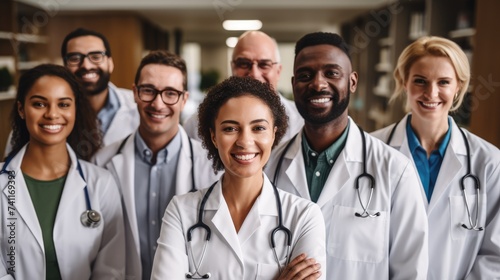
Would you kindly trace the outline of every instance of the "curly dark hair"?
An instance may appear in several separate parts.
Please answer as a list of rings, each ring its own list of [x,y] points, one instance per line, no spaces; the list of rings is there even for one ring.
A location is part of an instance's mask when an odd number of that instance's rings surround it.
[[[215,120],[220,109],[229,99],[248,95],[256,97],[263,101],[271,110],[273,117],[274,125],[277,129],[273,146],[274,147],[280,142],[288,127],[288,117],[279,97],[269,84],[261,82],[250,77],[236,77],[234,76],[229,78],[209,89],[205,98],[198,108],[198,133],[202,141],[203,147],[208,150],[208,159],[212,159],[212,165],[215,173],[224,169],[224,167],[217,150],[211,139],[211,131],[215,131]]]
[[[299,52],[303,49],[310,46],[322,45],[325,44],[334,46],[338,48],[344,52],[348,57],[350,61],[352,61],[348,44],[344,40],[341,36],[335,33],[325,32],[316,32],[310,33],[305,35],[297,41],[295,48],[295,59]]]
[[[97,116],[90,106],[89,102],[75,77],[69,70],[62,66],[50,64],[43,64],[26,71],[20,78],[17,92],[16,101],[13,105],[10,118],[13,131],[11,140],[12,150],[8,156],[11,156],[18,152],[30,139],[30,135],[26,125],[26,121],[19,116],[18,109],[18,104],[24,107],[26,97],[36,82],[36,81],[45,76],[53,76],[58,77],[66,81],[74,93],[76,114],[74,127],[67,139],[67,141],[79,158],[89,161],[102,145],[102,134],[98,127]]]

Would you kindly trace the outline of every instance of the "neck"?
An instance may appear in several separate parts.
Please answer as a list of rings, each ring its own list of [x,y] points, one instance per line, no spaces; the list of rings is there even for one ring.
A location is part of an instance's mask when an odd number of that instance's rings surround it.
[[[108,93],[109,95],[108,88],[105,89],[105,90],[97,94],[93,95],[87,95],[87,99],[88,99],[91,106],[93,110],[97,113],[104,107],[108,99]]]
[[[141,137],[147,146],[153,153],[153,159],[155,159],[159,151],[167,146],[173,138],[174,138],[178,131],[178,126],[176,126],[167,132],[159,134],[154,134],[149,132],[141,126],[138,130]]]
[[[71,162],[66,145],[66,143],[50,146],[44,146],[36,144],[36,142],[31,141],[27,148],[21,164],[21,171],[31,177],[40,180],[51,180],[59,178],[67,174],[70,166]]]
[[[333,144],[342,134],[346,128],[348,123],[347,113],[344,117],[340,117],[334,120],[326,125],[314,125],[306,122],[304,128],[304,132],[306,137],[308,141],[309,146],[315,151],[320,153],[325,150]]]
[[[437,149],[442,141],[449,127],[447,117],[442,121],[437,122],[433,121],[422,121],[412,115],[411,124],[412,128],[420,142],[421,145],[427,153],[428,158],[430,156],[431,152]]]
[[[222,179],[222,192],[229,209],[236,231],[238,232],[246,217],[253,206],[257,198],[260,194],[263,186],[263,173],[261,173],[251,177],[252,178],[243,178],[232,176],[227,173],[225,173]]]

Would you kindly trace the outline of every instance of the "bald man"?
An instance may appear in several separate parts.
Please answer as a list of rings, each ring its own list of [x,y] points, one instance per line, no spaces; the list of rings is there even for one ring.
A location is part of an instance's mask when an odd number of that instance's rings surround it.
[[[284,142],[288,140],[300,131],[304,123],[303,119],[298,112],[294,102],[283,97],[277,90],[277,86],[280,76],[282,67],[278,47],[276,41],[266,34],[260,31],[247,31],[239,37],[238,42],[234,49],[231,64],[233,76],[248,76],[271,85],[280,97],[289,118],[289,127],[281,141]],[[197,114],[195,114],[186,120],[183,126],[189,136],[199,140],[197,129],[198,123]]]

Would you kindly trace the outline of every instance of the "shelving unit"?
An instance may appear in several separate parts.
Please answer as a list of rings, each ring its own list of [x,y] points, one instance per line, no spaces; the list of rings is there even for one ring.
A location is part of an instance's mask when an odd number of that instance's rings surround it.
[[[403,49],[416,39],[426,35],[446,37],[453,40],[462,47],[472,62],[472,56],[474,49],[473,39],[476,32],[474,27],[475,9],[475,0],[444,0],[440,1],[426,0],[401,0],[380,8],[347,23],[342,26],[342,34],[353,49],[353,67],[359,74],[358,90],[354,97],[357,105],[350,108],[350,114],[366,131],[371,131],[381,128],[401,119],[405,113],[402,100],[388,105],[389,99],[393,93],[395,84],[393,80],[393,72],[398,58]],[[466,98],[463,108],[453,116],[460,125],[467,125],[471,114],[467,113],[469,103]]]

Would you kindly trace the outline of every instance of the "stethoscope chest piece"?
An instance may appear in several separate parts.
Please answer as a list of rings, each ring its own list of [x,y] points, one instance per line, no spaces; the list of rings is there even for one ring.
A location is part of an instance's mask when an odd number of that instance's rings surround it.
[[[92,210],[87,210],[81,214],[81,222],[85,227],[94,228],[99,226],[101,220],[101,216],[98,211]]]

